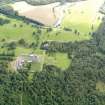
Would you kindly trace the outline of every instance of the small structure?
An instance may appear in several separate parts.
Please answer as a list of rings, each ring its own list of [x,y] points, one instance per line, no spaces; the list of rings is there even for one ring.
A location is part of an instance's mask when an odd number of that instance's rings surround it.
[[[49,44],[47,43],[43,45],[43,49],[46,50],[48,50]]]
[[[25,62],[23,58],[22,57],[18,57],[16,60],[15,64],[16,68],[15,66],[16,69],[21,69]]]
[[[58,19],[55,23],[54,26],[55,28],[60,26],[61,24],[62,19]]]
[[[27,59],[27,62],[31,62],[29,63],[36,62],[40,62],[40,57],[38,55],[30,54]]]

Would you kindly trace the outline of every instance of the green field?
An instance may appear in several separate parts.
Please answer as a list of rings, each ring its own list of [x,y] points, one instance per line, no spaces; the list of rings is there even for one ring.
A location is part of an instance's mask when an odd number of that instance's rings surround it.
[[[75,35],[74,32],[69,32],[62,30],[64,29],[59,30],[61,29],[53,29],[53,31],[47,34],[46,35],[44,38],[44,40],[54,41],[58,41],[61,42],[59,41],[63,42],[67,42],[72,41],[72,42],[76,41],[80,41],[87,40],[91,39],[91,36],[87,34]]]
[[[42,56],[42,60],[41,63],[37,64],[32,64],[32,69],[36,68],[35,69],[35,71],[36,71],[40,69],[40,71],[43,67],[44,62],[45,64],[50,65],[48,64],[54,65],[62,69],[62,70],[67,69],[70,64],[70,58],[69,60],[67,54],[57,53],[49,54],[49,55],[44,52],[46,51],[40,50],[40,46],[42,42],[47,41],[70,42],[69,41],[75,42],[76,41],[90,40],[92,37],[92,33],[97,30],[101,22],[103,15],[98,12],[99,6],[102,4],[103,0],[88,0],[88,1],[80,3],[80,2],[77,4],[71,7],[65,11],[65,16],[62,22],[60,27],[56,28],[52,27],[52,30],[49,32],[48,33],[46,28],[40,29],[42,33],[38,34],[38,28],[32,26],[32,23],[28,24],[20,20],[15,19],[7,17],[7,16],[0,14],[0,18],[9,19],[10,21],[10,23],[0,26],[0,41],[1,47],[4,43],[17,42],[21,39],[24,39],[26,43],[30,45],[32,43],[38,43],[37,47],[36,49],[24,47],[17,45],[16,49],[14,50],[15,52],[16,57],[21,56],[19,55],[25,54],[34,53]],[[5,48],[0,48],[1,53],[2,52],[8,50]],[[94,3],[97,2],[97,5],[93,6]],[[5,41],[4,42],[1,40],[5,39]],[[38,35],[39,39],[37,39],[37,35]],[[34,31],[34,36],[33,34]]]
[[[71,62],[69,58],[68,60],[68,57],[66,53],[53,53],[51,54],[47,54],[45,57],[45,64],[49,65],[53,65],[56,66],[62,70],[64,70],[68,68]]]
[[[100,92],[105,93],[105,83],[100,81],[98,82],[97,82],[96,86],[96,90],[98,90]]]
[[[9,24],[5,24],[0,26],[0,44],[1,46],[6,43],[17,42],[21,39],[24,39],[27,44],[31,44],[32,42],[36,43],[37,39],[35,35],[33,35],[33,32],[38,33],[35,31],[39,30],[31,25],[33,24],[27,24],[22,21],[16,19],[10,18],[7,17],[7,16],[0,14],[0,18],[6,19],[10,20],[10,23]],[[16,49],[14,50],[15,52],[16,57],[21,56],[23,54],[31,54],[29,53],[42,54],[43,56],[43,51],[42,51],[39,49],[33,50],[35,49],[29,48],[25,48],[27,47],[17,45]],[[34,68],[35,71],[40,70],[42,69],[43,61],[40,63],[36,63],[32,64],[32,69]],[[0,48],[0,52],[4,52],[5,50],[5,52],[9,49],[5,48]],[[5,41],[1,41],[4,39],[5,39]],[[40,34],[39,38],[41,36]],[[32,70],[31,72],[33,72]]]
[[[51,40],[60,41],[66,41],[64,42],[72,41],[74,42],[75,41],[90,40],[92,38],[91,34],[96,31],[99,26],[101,22],[101,20],[103,16],[98,10],[101,5],[103,1],[104,0],[88,0],[84,2],[80,2],[77,4],[72,6],[65,12],[65,16],[60,27],[59,28],[59,29],[54,28],[52,32],[45,34],[47,35],[43,38],[46,40],[50,40],[53,41]],[[64,28],[66,28],[71,30],[73,31],[65,31]],[[75,34],[75,29],[77,32],[77,34]],[[95,6],[92,5],[95,4]],[[79,36],[78,34],[79,31]]]
[[[7,41],[5,42],[16,41],[17,41],[22,38],[26,40],[24,41],[30,42],[35,41],[35,38],[33,37],[32,36],[33,31],[35,31],[37,30],[30,25],[27,25],[27,24],[21,21],[15,19],[7,18],[6,16],[2,15],[0,15],[0,17],[2,17],[10,20],[10,23],[9,24],[5,24],[2,26],[0,26],[0,36],[1,38],[0,39],[4,39],[3,38]]]

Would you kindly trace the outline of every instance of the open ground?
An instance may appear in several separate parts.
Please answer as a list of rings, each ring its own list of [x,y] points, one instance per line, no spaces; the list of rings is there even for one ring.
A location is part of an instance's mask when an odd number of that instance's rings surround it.
[[[57,21],[62,14],[63,10],[62,8],[64,8],[64,6],[61,6],[59,2],[46,5],[37,6],[33,6],[29,4],[24,1],[20,1],[22,2],[17,2],[11,5],[15,11],[18,11],[19,15],[24,16],[28,18],[39,22],[47,26],[53,26]]]
[[[77,41],[88,40],[89,40],[93,37],[91,37],[93,32],[95,32],[99,26],[101,22],[103,16],[100,12],[99,14],[99,10],[104,1],[105,0],[89,0],[87,1],[83,1],[75,3],[74,5],[67,10],[66,11],[65,17],[64,18],[59,29],[54,28],[52,32],[49,33],[44,37],[46,41],[47,40],[64,41],[73,41],[73,42],[77,40]],[[67,30],[63,29],[66,28]],[[92,5],[95,4],[95,6]]]
[[[36,49],[21,47],[23,46],[18,46],[15,50],[16,57],[17,57],[23,54],[27,54],[34,53],[42,56],[42,62],[40,63],[33,63],[32,66],[32,70],[34,67],[36,72],[38,68],[39,69],[42,70],[44,64],[50,65],[51,64],[56,66],[62,69],[63,70],[67,68],[70,66],[70,62],[69,62],[67,54],[62,53],[52,54],[54,55],[49,54],[49,55],[45,53],[45,51],[40,50],[40,46],[42,42],[49,41],[67,42],[71,41],[73,42],[78,41],[89,40],[92,38],[92,34],[95,30],[96,31],[100,24],[103,16],[99,11],[100,6],[103,4],[104,0],[86,0],[88,1],[83,1],[75,3],[66,10],[65,11],[65,15],[60,25],[61,26],[56,28],[52,27],[51,26],[52,30],[49,32],[48,33],[46,28],[41,29],[40,28],[41,32],[38,40],[37,37],[36,37],[38,29],[38,28],[32,26],[32,24],[27,24],[22,21],[15,19],[9,18],[4,15],[0,15],[0,17],[9,19],[10,21],[10,23],[9,24],[5,24],[2,26],[0,26],[0,36],[1,40],[4,39],[7,43],[15,41],[13,42],[15,42],[21,39],[23,39],[29,44],[37,42],[37,40],[39,41],[39,44],[37,48]],[[46,24],[52,24],[55,19],[53,14],[51,13],[50,8],[53,8],[51,7],[56,6],[56,2],[53,6],[52,4],[45,7],[46,6],[38,6],[34,7],[26,3],[23,5],[26,6],[28,5],[27,9],[22,9],[22,5],[19,4],[15,4],[15,9],[21,12],[19,13],[21,14],[26,13],[27,15],[27,11],[29,11],[28,16],[29,14],[32,18],[31,14],[32,16],[35,11],[35,17],[37,14],[37,18],[44,20],[44,21]],[[49,16],[48,19],[47,17],[48,15],[42,15],[42,12],[46,14],[46,10],[48,12]],[[50,16],[53,22],[49,23],[49,18]],[[0,48],[0,51],[4,51],[5,50],[4,48]],[[1,41],[0,43],[2,46],[4,42]],[[43,19],[39,16],[41,16],[45,17]],[[93,4],[97,4],[95,6],[91,5]],[[32,12],[30,15],[30,11],[34,11]],[[34,33],[35,35],[33,35],[33,31]],[[18,5],[20,6],[19,8]],[[17,5],[17,9],[16,6]],[[42,10],[43,8],[43,12]],[[88,23],[87,21],[88,19]],[[61,57],[62,55],[62,59]]]

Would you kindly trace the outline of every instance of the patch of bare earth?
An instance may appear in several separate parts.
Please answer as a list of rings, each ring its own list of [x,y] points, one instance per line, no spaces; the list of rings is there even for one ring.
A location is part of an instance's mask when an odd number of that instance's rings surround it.
[[[60,9],[59,7],[59,10],[52,11],[55,9],[53,8],[59,5],[59,3],[54,3],[46,5],[37,6],[33,6],[23,1],[21,2],[17,2],[12,5],[12,6],[16,12],[17,11],[18,11],[19,15],[24,16],[28,18],[42,23],[49,26],[49,25],[53,25],[57,20],[58,18],[56,17],[60,16],[60,11],[59,13]],[[54,15],[57,14],[57,16]],[[55,14],[53,13],[56,12]]]

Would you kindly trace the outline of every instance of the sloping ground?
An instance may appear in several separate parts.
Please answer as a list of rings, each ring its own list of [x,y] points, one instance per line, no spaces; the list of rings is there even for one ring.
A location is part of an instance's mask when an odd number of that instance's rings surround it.
[[[28,18],[39,22],[45,25],[52,25],[58,20],[58,16],[62,15],[61,14],[60,10],[62,7],[61,5],[61,8],[56,8],[54,11],[54,7],[60,6],[59,5],[59,3],[54,3],[47,5],[37,6],[33,6],[23,1],[21,2],[17,2],[12,5],[12,6],[16,12],[17,10],[19,14],[19,15],[24,16]]]
[[[104,1],[105,0],[89,0],[85,1],[81,1],[76,3],[73,4],[75,5],[70,6],[70,8],[66,10],[65,16],[61,24],[61,26],[58,30],[58,28],[54,28],[53,31],[52,31],[46,35],[44,36],[45,40],[56,41],[64,42],[65,40],[65,42],[70,41],[74,42],[77,41],[90,40],[92,38],[92,34],[97,30],[100,25],[100,24],[102,21],[102,19],[104,15],[99,12],[99,10],[102,5]],[[66,31],[65,29],[66,27]]]
[[[85,34],[89,33],[91,30],[92,24],[94,28],[94,32],[96,30],[99,25],[103,16],[100,12],[99,14],[99,10],[102,5],[104,2],[104,0],[86,0],[88,1],[83,1],[76,3],[75,4],[75,5],[70,8],[63,22],[62,26],[65,27],[70,27],[74,29],[77,29],[82,35],[82,33]]]

